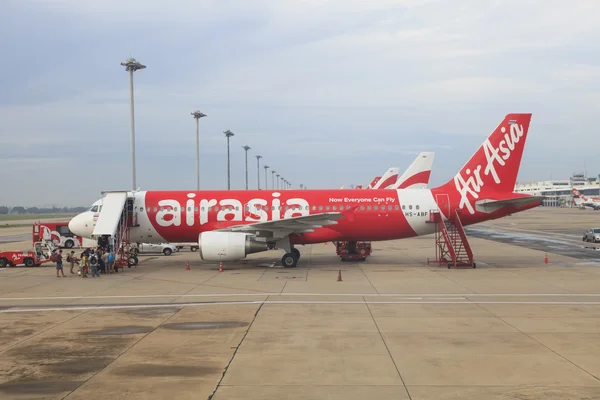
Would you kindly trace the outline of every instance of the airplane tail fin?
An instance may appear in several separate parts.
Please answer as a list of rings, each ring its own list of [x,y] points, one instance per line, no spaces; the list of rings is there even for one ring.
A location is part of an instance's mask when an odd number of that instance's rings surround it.
[[[458,208],[462,209],[466,207],[472,215],[475,211],[475,202],[492,198],[498,199],[513,194],[531,119],[531,113],[516,113],[506,115],[503,120],[478,149],[470,159],[450,181],[435,190],[437,194],[442,193],[448,194],[453,203],[457,202]]]
[[[586,197],[577,190],[579,189],[573,188],[572,190],[574,195],[580,197],[578,198],[584,201],[587,201]]]
[[[426,189],[429,182],[435,152],[421,152],[405,172],[400,176],[395,184],[390,188],[395,189]]]
[[[399,168],[389,168],[386,172],[373,187],[373,189],[385,189],[396,183],[399,173]]]
[[[373,189],[374,186],[378,183],[381,178],[381,176],[376,176],[367,187],[366,189]]]

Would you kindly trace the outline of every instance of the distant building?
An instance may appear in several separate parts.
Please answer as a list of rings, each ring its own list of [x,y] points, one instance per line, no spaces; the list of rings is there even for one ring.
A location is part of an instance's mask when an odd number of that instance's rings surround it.
[[[515,192],[536,195],[546,196],[543,202],[542,206],[567,207],[573,206],[573,197],[572,188],[577,188],[583,194],[587,196],[600,195],[600,175],[596,178],[588,178],[582,173],[575,173],[567,180],[554,180],[534,182],[518,183],[515,186]]]

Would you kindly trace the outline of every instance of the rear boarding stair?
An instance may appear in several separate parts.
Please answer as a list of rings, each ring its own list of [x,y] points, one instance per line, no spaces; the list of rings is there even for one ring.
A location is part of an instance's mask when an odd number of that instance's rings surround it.
[[[128,192],[108,192],[104,198],[101,210],[92,235],[93,239],[98,239],[102,237],[109,237],[114,245],[113,249],[116,255],[115,260],[116,265],[120,268],[136,266],[138,262],[138,257],[131,252],[130,227],[137,226],[137,217],[134,213],[134,208],[133,204],[134,200],[133,196],[128,196]]]
[[[427,260],[428,264],[435,263],[439,265],[447,265],[448,269],[453,267],[458,268],[476,268],[472,250],[458,214],[458,210],[454,210],[453,214],[450,212],[448,219],[444,221],[444,217],[439,210],[430,210],[430,218],[429,223],[435,223],[435,234],[436,256],[435,260]]]

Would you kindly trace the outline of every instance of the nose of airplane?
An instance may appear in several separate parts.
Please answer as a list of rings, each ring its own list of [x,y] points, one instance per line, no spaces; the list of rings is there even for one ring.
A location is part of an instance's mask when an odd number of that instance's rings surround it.
[[[78,214],[69,221],[68,227],[71,232],[77,236],[86,237],[87,231],[89,230],[86,225],[86,217],[82,214]]]

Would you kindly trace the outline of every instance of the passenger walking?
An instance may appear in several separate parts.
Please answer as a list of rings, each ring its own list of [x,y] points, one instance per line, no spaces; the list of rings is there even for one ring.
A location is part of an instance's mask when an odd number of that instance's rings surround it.
[[[82,269],[81,273],[81,277],[83,278],[87,278],[88,271],[89,265],[89,253],[87,249],[82,253],[81,260],[82,264],[81,265],[81,269]]]
[[[73,251],[71,251],[71,253],[67,255],[67,259],[66,260],[69,264],[70,262],[70,273],[74,275],[74,271],[73,271],[75,264],[79,265],[79,263],[77,259],[75,257],[75,252]]]
[[[109,269],[113,269],[116,274],[118,271],[118,267],[116,263],[115,262],[115,255],[114,251],[111,250],[108,254],[108,258],[107,256],[108,262],[108,267]]]
[[[95,254],[93,250],[92,251],[89,257],[89,265],[91,269],[92,277],[96,277],[97,275],[99,278],[98,265],[98,257],[96,253]]]
[[[63,269],[63,262],[62,253],[62,249],[58,251],[58,252],[55,256],[56,267],[56,271],[57,277],[61,277],[59,275],[59,270],[62,275],[62,277],[65,277]]]

